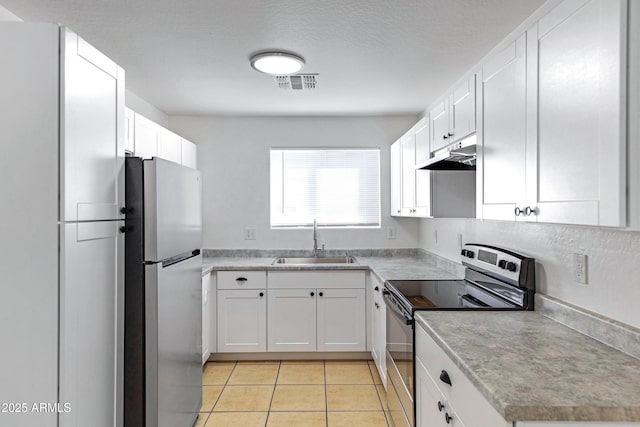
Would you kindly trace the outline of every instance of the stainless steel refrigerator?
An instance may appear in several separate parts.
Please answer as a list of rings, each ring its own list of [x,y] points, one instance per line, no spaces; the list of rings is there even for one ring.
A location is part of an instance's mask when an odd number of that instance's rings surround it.
[[[125,162],[126,194],[125,273],[125,341],[124,427],[190,427],[194,424],[201,406],[202,376],[201,352],[202,342],[201,267],[201,177],[198,171],[175,163],[155,158],[148,160],[130,157]]]

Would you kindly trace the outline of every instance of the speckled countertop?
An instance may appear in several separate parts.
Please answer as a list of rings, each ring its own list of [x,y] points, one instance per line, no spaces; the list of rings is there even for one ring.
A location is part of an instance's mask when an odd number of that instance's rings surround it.
[[[418,322],[507,421],[593,421],[608,422],[640,421],[640,360],[634,358],[534,312],[499,312],[430,311],[417,313]]]
[[[207,274],[214,270],[218,271],[229,270],[270,270],[274,271],[293,270],[330,270],[343,269],[370,270],[382,280],[412,280],[429,279],[434,280],[464,278],[464,268],[454,263],[422,253],[399,253],[386,256],[355,256],[357,263],[351,264],[334,264],[288,265],[284,264],[276,265],[272,264],[277,256],[239,256],[205,257],[203,261],[203,275]]]

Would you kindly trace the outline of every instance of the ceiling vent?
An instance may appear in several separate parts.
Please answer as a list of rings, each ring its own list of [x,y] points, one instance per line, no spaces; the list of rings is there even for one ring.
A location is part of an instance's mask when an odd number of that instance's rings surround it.
[[[316,88],[318,81],[318,74],[296,74],[298,75],[276,76],[272,77],[278,88],[285,90],[291,91],[308,90],[312,90]]]

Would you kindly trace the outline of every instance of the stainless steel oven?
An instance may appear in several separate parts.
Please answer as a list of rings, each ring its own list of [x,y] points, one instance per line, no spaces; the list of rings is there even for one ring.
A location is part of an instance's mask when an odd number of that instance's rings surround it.
[[[414,391],[414,312],[420,310],[532,310],[535,287],[534,260],[506,250],[485,245],[467,244],[462,251],[462,262],[467,268],[464,280],[392,280],[385,282],[383,293],[386,306],[386,314],[387,415],[390,422],[396,427],[413,427],[415,418]]]

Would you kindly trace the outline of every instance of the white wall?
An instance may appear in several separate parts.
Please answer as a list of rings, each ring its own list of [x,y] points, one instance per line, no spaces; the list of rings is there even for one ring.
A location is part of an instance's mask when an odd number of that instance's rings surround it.
[[[178,117],[170,116],[170,128],[198,145],[198,165],[203,174],[203,248],[276,248],[309,249],[313,246],[311,230],[271,230],[269,215],[269,147],[379,147],[381,151],[381,187],[382,229],[354,229],[350,230],[322,229],[319,233],[319,244],[325,243],[327,249],[346,248],[372,248],[413,247],[417,246],[418,220],[397,220],[389,216],[389,145],[416,122],[415,116],[380,117],[344,117],[340,118],[310,117]],[[244,229],[248,226],[256,227],[256,241],[244,240]],[[396,228],[397,239],[387,240],[387,230],[390,226]]]
[[[125,99],[125,103],[127,107],[164,127],[168,127],[169,123],[169,116],[150,103],[140,97],[130,90],[126,88]],[[125,78],[126,80],[126,73]]]
[[[640,311],[637,306],[640,301],[640,232],[604,228],[489,221],[470,219],[421,219],[419,244],[422,248],[456,261],[460,259],[460,251],[458,234],[462,234],[462,241],[466,243],[485,243],[507,248],[535,257],[537,263],[537,288],[541,292],[630,325],[640,328]],[[573,253],[584,253],[588,255],[587,271],[588,285],[574,282],[572,269]],[[437,231],[437,244],[435,237]]]

